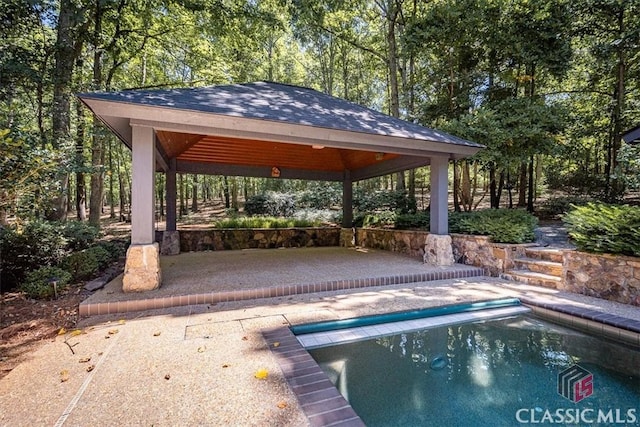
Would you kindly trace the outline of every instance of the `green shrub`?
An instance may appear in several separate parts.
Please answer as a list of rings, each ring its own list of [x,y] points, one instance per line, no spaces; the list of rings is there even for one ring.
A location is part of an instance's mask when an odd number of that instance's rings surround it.
[[[546,200],[542,203],[540,205],[536,211],[537,216],[542,219],[559,219],[563,215],[569,212],[575,206],[579,206],[587,204],[592,199],[582,196],[563,196],[559,197],[553,197]]]
[[[427,210],[413,214],[401,214],[397,215],[395,222],[395,228],[400,229],[418,229],[429,230],[430,224],[430,214]]]
[[[389,211],[403,213],[411,213],[416,212],[416,200],[408,195],[408,192],[404,190],[389,190],[367,191],[357,187],[354,191],[353,204],[354,209],[360,212],[366,212],[370,213],[374,212]]]
[[[454,213],[450,214],[449,219],[449,232],[454,233],[491,236],[493,242],[502,243],[524,243],[534,241],[535,237],[534,231],[537,224],[537,218],[523,210],[509,209],[488,209],[478,211]]]
[[[59,223],[55,223],[43,221],[32,221],[21,227],[5,227],[0,229],[0,255],[2,259],[2,265],[0,281],[2,285],[2,290],[8,290],[13,289],[23,282],[26,274],[41,267],[57,265],[67,253],[67,241],[63,234]]]
[[[613,205],[601,203],[589,203],[583,206],[578,206],[562,218],[567,227],[568,232],[578,249],[586,252],[620,254],[634,256],[640,256],[640,208],[624,205]]]
[[[107,267],[114,261],[118,259],[119,255],[116,253],[109,251],[105,246],[101,245],[95,245],[84,250],[94,256],[97,262],[99,271]]]
[[[111,258],[110,262],[115,261],[126,254],[126,251],[129,245],[129,241],[119,240],[109,240],[107,241],[101,241],[93,245],[103,248],[109,253]]]
[[[309,189],[301,193],[299,196],[296,204],[300,207],[314,209],[327,209],[333,206],[341,205],[342,201],[342,188],[339,184],[333,183],[311,183]]]
[[[62,232],[67,241],[68,248],[73,251],[85,249],[92,245],[100,235],[99,229],[85,222],[77,221],[68,221],[62,225]]]
[[[214,223],[214,227],[220,229],[237,229],[242,228],[255,229],[259,228],[268,229],[274,229],[298,227],[310,227],[319,226],[321,222],[304,219],[285,218],[265,217],[242,217],[240,218],[235,218],[218,221]]]
[[[384,211],[378,213],[368,214],[364,216],[362,227],[390,227],[394,226],[396,219],[396,212]]]
[[[256,216],[292,217],[295,211],[295,198],[294,194],[270,192],[249,197],[245,203],[244,210],[247,215]]]
[[[19,289],[31,298],[40,299],[45,299],[53,297],[55,293],[56,288],[59,293],[67,287],[71,279],[71,274],[63,269],[56,267],[46,266],[37,269],[26,274],[24,282],[20,285]],[[52,283],[55,279],[56,285],[55,289]]]
[[[82,281],[90,278],[99,271],[100,265],[96,255],[96,251],[87,249],[80,251],[71,253],[70,255],[66,257],[62,263],[62,266],[65,271],[69,272],[73,281]]]

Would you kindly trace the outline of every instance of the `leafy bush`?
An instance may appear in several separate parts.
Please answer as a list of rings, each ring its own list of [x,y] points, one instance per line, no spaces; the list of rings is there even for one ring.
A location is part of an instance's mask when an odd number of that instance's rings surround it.
[[[7,227],[0,229],[0,254],[2,258],[2,268],[0,281],[4,290],[13,289],[23,281],[27,273],[44,266],[55,266],[63,259],[67,251],[67,241],[63,234],[59,223],[54,223],[43,221],[31,221],[21,228],[15,227]]]
[[[341,205],[342,201],[342,187],[333,183],[312,183],[309,189],[300,194],[297,201],[297,205],[301,207],[315,209],[327,209],[333,206]]]
[[[449,217],[449,231],[455,233],[490,236],[494,242],[503,243],[524,243],[534,241],[535,237],[534,231],[537,224],[537,218],[523,210],[509,209],[488,209],[469,212],[452,213]]]
[[[104,255],[100,253],[96,254],[99,263],[106,263],[105,267],[115,261],[116,261],[127,252],[127,247],[129,246],[129,242],[127,242],[120,240],[109,240],[105,241],[99,242],[92,246],[92,248],[97,247],[105,250],[109,258],[102,260]]]
[[[330,223],[339,223],[338,217],[340,216],[341,212],[337,211],[333,211],[328,209],[302,209],[296,211],[294,217],[298,219],[310,221],[315,224]]]
[[[313,221],[305,219],[295,219],[291,218],[287,219],[271,217],[244,217],[240,218],[236,218],[223,220],[218,221],[214,224],[215,228],[224,229],[253,228],[258,228],[273,229],[299,227],[312,227],[320,225],[320,221]]]
[[[62,232],[67,241],[68,248],[74,251],[85,249],[92,245],[100,235],[99,229],[85,222],[75,221],[68,221],[62,225]]]
[[[388,211],[403,213],[411,213],[416,212],[416,200],[408,195],[408,192],[403,190],[383,190],[366,192],[360,188],[356,188],[354,192],[353,206],[357,211],[371,213],[375,212]]]
[[[384,211],[379,213],[365,215],[363,221],[362,227],[390,227],[394,226],[396,219],[396,215],[394,212]]]
[[[613,205],[601,203],[589,203],[583,206],[578,206],[563,217],[563,222],[567,224],[568,232],[578,249],[586,252],[620,254],[634,256],[640,256],[640,208],[624,205]]]
[[[475,235],[484,235],[491,236],[495,242],[508,243],[522,243],[532,241],[535,239],[534,230],[536,223],[536,218],[520,210],[498,209],[491,209],[478,211],[453,213],[450,217],[449,225],[450,227],[450,232]]]
[[[424,229],[428,230],[430,226],[430,214],[427,210],[413,214],[401,214],[397,215],[395,223],[395,228],[400,229]]]
[[[101,245],[95,245],[86,249],[85,251],[93,255],[97,262],[99,271],[107,267],[114,261],[118,259],[119,255],[117,252],[115,253],[108,250],[105,246]]]
[[[592,199],[582,196],[563,196],[561,197],[553,197],[546,200],[539,206],[536,212],[539,218],[544,219],[557,219],[569,212],[573,207],[571,206],[579,206],[587,204]]]
[[[73,281],[82,281],[90,278],[100,269],[100,264],[96,256],[96,251],[87,249],[80,251],[71,253],[70,255],[66,257],[62,263],[62,266],[65,271],[69,272]]]
[[[28,273],[25,278],[19,289],[31,298],[40,299],[44,299],[53,297],[56,289],[59,293],[67,287],[71,279],[71,274],[63,269],[57,267],[45,266]],[[55,279],[56,286],[55,290],[52,283]]]
[[[244,209],[246,214],[252,216],[259,216],[292,217],[295,211],[295,198],[293,194],[287,193],[282,193],[268,192],[268,193],[256,195],[248,198],[245,204]]]

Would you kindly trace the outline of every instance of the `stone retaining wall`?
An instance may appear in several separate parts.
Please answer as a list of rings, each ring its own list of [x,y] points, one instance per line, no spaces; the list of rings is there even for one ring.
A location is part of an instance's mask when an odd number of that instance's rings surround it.
[[[486,236],[479,236],[455,234],[451,233],[454,259],[458,263],[484,268],[487,273],[492,276],[498,276],[505,271],[513,267],[513,259],[524,254],[524,249],[532,244],[515,245],[511,244],[500,244],[491,242],[490,238]],[[363,247],[385,250],[406,254],[418,259],[423,259],[424,253],[424,246],[429,232],[416,230],[412,231],[385,229],[362,228],[356,230],[356,244]]]
[[[605,254],[593,254],[575,251],[564,251],[563,282],[562,289],[573,292],[633,305],[640,306],[640,258]]]
[[[261,249],[288,247],[305,247],[338,246],[340,241],[340,228],[287,228],[283,229],[220,229],[198,230],[179,230],[180,238],[180,252],[215,250],[235,250],[252,248]]]

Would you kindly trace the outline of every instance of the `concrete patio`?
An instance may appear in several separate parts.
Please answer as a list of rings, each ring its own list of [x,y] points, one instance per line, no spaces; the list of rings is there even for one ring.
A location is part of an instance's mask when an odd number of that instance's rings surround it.
[[[161,267],[163,274],[163,284],[159,289],[138,293],[126,293],[122,291],[122,277],[117,278],[79,305],[81,316],[145,310],[197,304],[205,304],[284,296],[314,292],[335,291],[356,288],[479,276],[484,274],[483,269],[459,264],[446,267],[430,266],[419,260],[385,251],[369,249],[331,247],[289,248],[284,249],[194,252],[161,257]]]
[[[509,297],[518,297],[540,304],[549,304],[621,318],[640,326],[640,312],[637,308],[593,298],[479,276],[444,280],[412,281],[397,284],[236,300],[134,312],[92,316],[82,320],[79,332],[68,331],[43,347],[0,381],[0,426],[31,425],[79,426],[142,425],[169,426],[203,425],[228,426],[286,426],[329,425],[324,411],[309,417],[308,409],[301,406],[274,353],[274,343],[264,338],[265,331],[320,320],[331,320],[451,304]],[[170,277],[184,277],[180,288],[170,279],[151,299],[210,292],[215,285],[222,292],[243,292],[256,285],[262,287],[335,282],[356,283],[364,277],[414,277],[418,274],[437,274],[418,261],[384,252],[335,251],[330,247],[325,251],[292,250],[250,251],[232,254],[226,253],[185,254],[184,258],[168,258],[162,261],[176,264],[163,269]],[[125,298],[149,300],[148,294],[118,294],[117,282],[89,298],[96,303]],[[627,337],[640,344],[637,333]],[[267,374],[263,380],[255,377],[259,371]]]

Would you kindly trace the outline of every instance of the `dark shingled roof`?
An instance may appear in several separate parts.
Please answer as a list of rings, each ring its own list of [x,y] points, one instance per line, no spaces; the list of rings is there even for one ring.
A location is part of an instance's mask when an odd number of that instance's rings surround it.
[[[113,92],[97,92],[78,94],[80,98],[102,100],[182,110],[188,110],[223,115],[280,122],[340,130],[440,142],[471,147],[483,147],[483,146],[454,136],[444,132],[425,127],[389,116],[371,109],[307,88],[270,82],[257,82],[253,83],[161,90],[137,90]]]
[[[629,144],[640,144],[640,125],[632,129],[628,130],[624,133],[622,135],[622,139]]]

